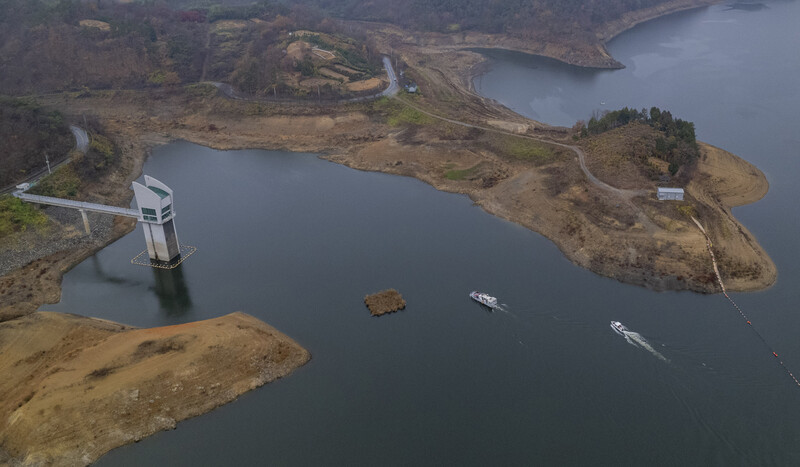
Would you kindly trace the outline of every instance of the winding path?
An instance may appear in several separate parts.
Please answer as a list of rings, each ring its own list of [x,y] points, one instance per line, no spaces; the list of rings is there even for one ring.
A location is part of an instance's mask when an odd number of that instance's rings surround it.
[[[586,164],[586,156],[582,149],[577,146],[556,142],[549,139],[513,133],[489,127],[472,124],[438,115],[423,109],[402,98],[398,97],[399,87],[397,78],[389,57],[384,56],[382,60],[389,80],[389,86],[383,91],[375,95],[342,100],[337,102],[354,102],[384,97],[394,98],[406,105],[430,117],[456,125],[527,139],[545,144],[549,144],[569,149],[575,153],[578,159],[580,167],[589,182],[600,188],[616,195],[628,202],[634,197],[646,194],[648,190],[627,190],[614,187],[600,180],[590,172]],[[268,99],[260,99],[239,94],[229,84],[220,82],[208,82],[216,87],[227,97],[235,100],[258,101],[274,102]]]
[[[74,136],[76,140],[76,148],[85,154],[87,152],[89,143],[89,139],[88,135],[86,131],[79,127],[74,125],[70,125],[70,129]]]
[[[397,78],[394,70],[391,64],[391,60],[387,56],[383,56],[383,64],[390,82],[389,87],[375,97],[381,97],[385,96],[388,97],[395,96],[399,90],[399,86]]]
[[[71,161],[71,157],[68,156],[62,160],[51,165],[49,169],[46,167],[41,168],[25,179],[13,184],[0,188],[0,194],[4,194],[11,193],[17,190],[16,185],[22,183],[32,183],[47,174]],[[70,125],[70,129],[76,140],[76,148],[85,154],[88,149],[89,139],[87,132],[78,126]]]
[[[440,116],[425,110],[399,97],[394,97],[399,101],[408,106],[428,116],[450,123],[470,128],[474,128],[482,130],[515,137],[527,139],[546,144],[549,144],[569,149],[577,155],[581,169],[589,181],[600,188],[615,194],[627,200],[648,193],[647,190],[627,190],[614,187],[600,180],[589,171],[585,161],[585,153],[577,146],[557,142],[544,138],[539,138],[528,135],[523,135],[505,131],[494,128],[481,126],[468,123]]]

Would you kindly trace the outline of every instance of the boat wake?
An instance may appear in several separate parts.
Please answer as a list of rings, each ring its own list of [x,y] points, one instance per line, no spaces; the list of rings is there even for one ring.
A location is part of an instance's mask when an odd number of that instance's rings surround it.
[[[665,362],[669,363],[669,360],[651,346],[645,338],[638,333],[625,330],[627,331],[623,331],[623,335],[628,343],[636,347],[641,348],[649,352],[661,360]]]

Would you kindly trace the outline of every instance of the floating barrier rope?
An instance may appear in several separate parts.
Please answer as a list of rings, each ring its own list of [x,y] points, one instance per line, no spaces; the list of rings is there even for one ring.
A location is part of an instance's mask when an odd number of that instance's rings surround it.
[[[698,220],[692,217],[692,219],[704,235],[706,239],[706,244],[711,257],[713,266],[717,281],[724,296],[738,312],[752,331],[762,342],[777,360],[779,364],[785,371],[798,387],[800,387],[800,381],[793,374],[784,363],[779,356],[763,337],[753,326],[749,319],[743,311],[727,293],[719,271],[713,250],[713,245],[707,233]]]

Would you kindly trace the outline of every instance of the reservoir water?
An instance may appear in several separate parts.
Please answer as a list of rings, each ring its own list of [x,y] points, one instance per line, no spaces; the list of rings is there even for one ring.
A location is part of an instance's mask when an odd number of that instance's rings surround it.
[[[214,317],[238,310],[255,315],[297,340],[314,358],[289,377],[246,394],[237,401],[105,456],[100,465],[795,465],[800,461],[800,391],[724,297],[689,293],[657,293],[600,277],[569,263],[547,239],[483,212],[464,196],[442,193],[414,179],[354,171],[307,154],[260,151],[215,151],[185,142],[157,148],[143,170],[175,189],[176,226],[182,242],[199,248],[178,270],[164,271],[132,265],[129,260],[145,247],[140,229],[112,244],[65,275],[62,302],[41,309],[95,316],[140,326],[158,326]],[[746,11],[719,6],[683,13],[643,24],[610,42],[609,51],[628,68],[616,71],[584,70],[517,54],[493,53],[493,69],[477,81],[481,92],[532,118],[567,126],[602,108],[659,106],[696,123],[700,139],[737,153],[764,170],[772,186],[765,200],[733,211],[757,237],[779,266],[779,283],[765,292],[732,295],[789,368],[800,374],[800,305],[797,236],[800,224],[795,182],[800,176],[794,118],[800,103],[795,82],[800,66],[799,3],[779,2],[760,10]],[[397,288],[408,302],[405,312],[372,318],[362,303],[364,295],[389,287]],[[467,297],[474,288],[496,294],[509,311],[489,313]],[[608,327],[611,320],[619,320],[637,335],[627,340]]]

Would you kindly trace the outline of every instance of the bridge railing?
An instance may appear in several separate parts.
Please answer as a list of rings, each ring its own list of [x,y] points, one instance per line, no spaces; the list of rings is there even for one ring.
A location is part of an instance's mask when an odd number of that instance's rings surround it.
[[[140,217],[138,210],[85,202],[64,199],[52,197],[28,194],[20,190],[13,192],[13,196],[28,202],[51,205],[94,212],[117,215],[139,219]]]

